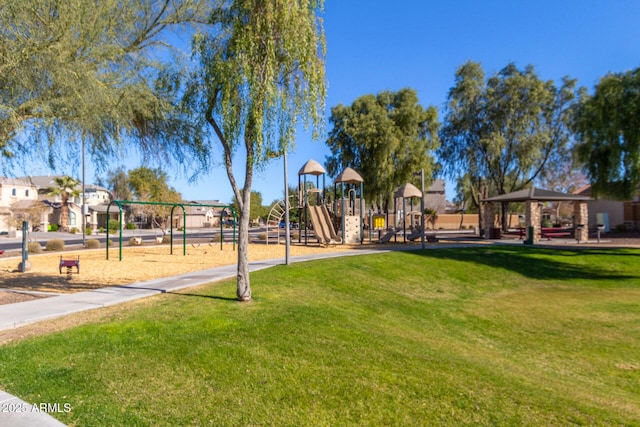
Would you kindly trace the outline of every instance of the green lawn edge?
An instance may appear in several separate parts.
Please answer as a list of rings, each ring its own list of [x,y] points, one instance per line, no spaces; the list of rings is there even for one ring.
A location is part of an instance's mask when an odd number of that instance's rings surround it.
[[[68,425],[292,425],[637,425],[640,414],[640,249],[575,250],[493,246],[388,253],[313,261],[251,273],[254,301],[242,304],[233,300],[235,282],[228,281],[155,297],[130,310],[106,310],[104,320],[0,347],[0,388],[29,402],[67,404],[70,410],[51,414]]]

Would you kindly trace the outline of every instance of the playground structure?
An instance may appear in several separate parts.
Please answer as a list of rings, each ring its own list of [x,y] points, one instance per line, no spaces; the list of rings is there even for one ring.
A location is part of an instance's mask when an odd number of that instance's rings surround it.
[[[363,208],[362,187],[363,181],[359,174],[350,168],[346,168],[334,181],[334,201],[333,206],[328,202],[324,194],[326,170],[315,160],[308,160],[298,172],[298,206],[301,222],[304,228],[304,234],[302,229],[299,238],[300,244],[304,235],[304,244],[308,244],[310,230],[319,243],[323,245],[363,242],[363,220],[362,216]],[[307,180],[308,175],[314,176],[316,181],[315,187],[310,185]],[[357,188],[346,188],[345,186],[360,186]],[[320,177],[322,177],[322,187],[320,183]],[[341,199],[338,204],[338,195]],[[340,184],[340,192],[337,191]]]
[[[416,225],[415,222],[416,218],[420,218],[424,213],[413,209],[413,200],[416,198],[422,198],[423,196],[421,191],[410,182],[400,186],[394,195],[394,212],[401,214],[397,218],[397,222],[402,222],[403,239],[405,243],[408,240],[412,241],[422,237],[424,231],[421,225]],[[397,205],[397,199],[402,199],[402,210],[398,212]],[[408,213],[406,210],[406,202],[408,198],[410,202],[410,209]],[[407,236],[407,223],[409,223],[409,228],[413,231]],[[397,234],[393,237],[397,239]]]
[[[338,175],[334,181],[334,211],[338,213],[338,216],[341,220],[342,240],[347,243],[362,243],[364,238],[364,220],[363,216],[364,210],[363,183],[363,179],[356,171],[351,168],[347,167]],[[340,194],[340,202],[338,205],[338,194]],[[338,185],[340,185],[340,192],[338,192]]]
[[[309,237],[313,237],[322,245],[349,243],[363,243],[363,214],[364,210],[363,189],[363,181],[360,175],[351,168],[347,168],[334,180],[334,204],[329,203],[324,194],[326,170],[317,162],[313,160],[308,160],[299,171],[297,206],[301,230],[298,239],[298,243],[309,244]],[[266,240],[268,245],[271,227],[281,228],[281,224],[285,213],[284,199],[273,205],[268,215],[266,231]],[[315,177],[315,185],[313,180],[307,180],[308,176]],[[278,243],[280,243],[280,231],[277,232]]]
[[[398,235],[402,235],[404,242],[417,240],[426,237],[429,242],[437,241],[435,235],[427,236],[425,235],[423,213],[420,209],[416,210],[413,205],[414,199],[422,199],[423,193],[411,183],[407,183],[398,187],[394,195],[394,209],[393,213],[371,215],[372,230],[377,230],[380,234],[378,241],[380,243],[387,243],[393,239],[396,243]],[[398,199],[402,199],[402,205],[399,210]],[[407,212],[407,199],[410,201],[409,209]],[[385,228],[385,222],[393,225]],[[387,232],[382,234],[383,230]]]
[[[370,212],[366,219],[364,214],[365,204],[363,188],[364,180],[354,169],[348,167],[335,177],[333,196],[330,201],[326,194],[325,169],[317,162],[309,159],[298,172],[298,188],[297,207],[299,215],[300,232],[298,238],[298,243],[308,245],[310,237],[323,245],[364,243],[365,218],[368,225],[370,242],[374,231],[379,233],[378,243],[388,243],[392,238],[397,242],[397,236],[401,234],[405,242],[425,238],[423,213],[420,208],[414,208],[413,203],[416,198],[422,200],[423,193],[411,183],[401,185],[395,193],[393,213],[377,214]],[[272,206],[267,222],[267,243],[269,239],[269,229],[273,226],[280,228],[285,212],[283,199]],[[409,200],[411,210],[407,211],[407,199]],[[402,199],[402,206],[399,210],[398,199]],[[280,244],[280,231],[277,235]]]
[[[267,217],[266,226],[266,238],[265,242],[268,246],[269,242],[270,230],[272,227],[275,228],[277,241],[277,244],[280,244],[280,231],[279,233],[280,224],[282,223],[285,216],[285,211],[286,207],[285,202],[285,198],[273,204],[271,208],[269,213]],[[289,196],[289,207],[291,204],[291,200],[293,196]]]

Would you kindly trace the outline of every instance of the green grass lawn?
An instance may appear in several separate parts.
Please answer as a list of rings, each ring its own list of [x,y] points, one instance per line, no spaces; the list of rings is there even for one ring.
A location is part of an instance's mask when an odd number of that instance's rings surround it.
[[[250,304],[233,301],[235,281],[191,289],[182,294],[166,294],[132,305],[130,310],[106,309],[103,321],[0,347],[0,388],[31,402],[69,403],[72,412],[52,414],[64,423],[81,426],[276,425],[300,426],[551,425],[640,425],[640,250],[571,250],[492,246],[488,247],[399,252],[316,261],[261,271],[252,275],[253,300]]]

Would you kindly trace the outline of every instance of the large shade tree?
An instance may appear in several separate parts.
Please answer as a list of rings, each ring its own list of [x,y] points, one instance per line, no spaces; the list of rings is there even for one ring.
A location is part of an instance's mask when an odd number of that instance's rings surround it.
[[[326,164],[329,175],[336,177],[346,166],[358,170],[364,181],[365,198],[387,210],[396,188],[405,182],[414,180],[413,175],[424,168],[428,180],[432,175],[434,164],[432,153],[438,146],[438,130],[437,111],[435,107],[423,108],[420,104],[415,90],[406,88],[395,92],[386,90],[376,95],[365,95],[355,100],[350,106],[338,105],[331,109],[330,122],[333,126],[326,142],[331,151],[331,156],[327,157]]]
[[[606,195],[613,198],[624,199],[632,198],[637,192],[640,184],[640,68],[631,71],[608,74],[600,79],[593,94],[584,96],[577,111],[574,128],[579,135],[580,142],[577,151],[579,159],[584,165],[592,185],[592,195]]]
[[[135,200],[144,202],[163,203],[182,203],[182,195],[167,183],[168,176],[166,172],[159,168],[151,168],[143,166],[129,171],[128,178],[129,186],[133,194]],[[166,222],[171,211],[171,206],[155,205],[142,205],[142,211],[146,214],[150,215],[152,223],[162,227],[166,227]]]
[[[325,52],[324,34],[318,14],[322,6],[322,0],[233,0],[219,3],[211,18],[212,29],[208,32],[199,34],[194,41],[194,50],[201,67],[195,83],[185,98],[190,105],[198,105],[202,117],[214,132],[222,148],[225,168],[240,211],[239,220],[237,291],[238,300],[251,300],[251,293],[248,263],[248,230],[251,211],[250,200],[254,169],[264,164],[277,152],[281,153],[292,145],[299,119],[306,125],[313,125],[313,137],[318,137],[324,108],[325,90],[324,56]],[[239,180],[234,171],[234,160],[244,161]],[[237,156],[239,148],[244,152]]]
[[[201,23],[208,14],[210,0],[80,0],[70,1],[30,0],[3,2],[0,8],[0,155],[4,156],[3,167],[8,168],[14,163],[5,159],[18,156],[34,156],[48,161],[51,167],[59,166],[60,162],[78,159],[79,141],[84,140],[97,168],[108,163],[105,159],[126,149],[124,142],[135,141],[140,151],[147,157],[165,157],[206,159],[206,148],[184,112],[177,108],[181,89],[178,50],[168,49],[171,39],[170,30]],[[187,162],[191,168],[197,163]]]
[[[572,133],[569,127],[576,99],[575,80],[564,78],[558,86],[551,80],[541,80],[531,65],[520,70],[513,64],[508,65],[496,74],[486,79],[480,63],[468,62],[458,69],[455,76],[455,84],[450,90],[442,129],[440,133],[441,143],[439,154],[446,174],[453,178],[465,175],[465,182],[473,188],[469,192],[478,196],[473,201],[478,204],[480,198],[517,191],[533,184],[537,177],[547,168],[551,168],[566,156]],[[502,205],[502,227],[507,228],[507,204]]]
[[[127,171],[123,165],[118,168],[108,171],[106,178],[98,178],[97,185],[105,187],[110,190],[113,200],[132,200],[133,196],[132,190],[129,184],[129,179]]]

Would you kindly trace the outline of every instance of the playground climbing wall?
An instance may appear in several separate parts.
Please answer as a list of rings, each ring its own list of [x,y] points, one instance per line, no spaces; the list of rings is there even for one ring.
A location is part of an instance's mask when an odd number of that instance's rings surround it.
[[[361,220],[359,216],[345,216],[344,222],[345,226],[345,230],[344,239],[345,243],[351,243],[355,244],[361,242]]]

